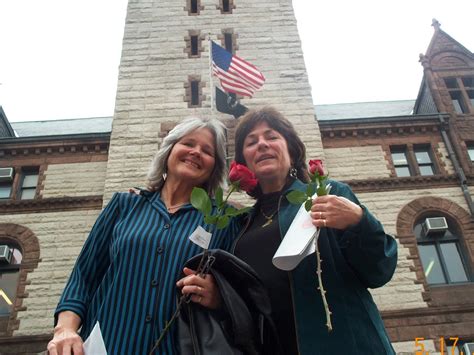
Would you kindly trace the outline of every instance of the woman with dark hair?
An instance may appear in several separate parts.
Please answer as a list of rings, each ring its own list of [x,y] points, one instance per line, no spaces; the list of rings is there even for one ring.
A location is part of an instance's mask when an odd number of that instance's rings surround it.
[[[269,292],[274,320],[278,330],[283,354],[395,354],[380,316],[368,289],[382,286],[392,278],[397,262],[397,245],[395,240],[384,232],[382,225],[359,201],[347,185],[333,180],[329,181],[331,188],[330,195],[317,197],[313,202],[311,216],[315,226],[322,228],[319,238],[319,245],[323,267],[322,277],[332,315],[333,330],[329,332],[326,323],[325,309],[317,287],[316,262],[314,254],[307,257],[291,272],[279,270],[272,263],[272,258],[300,207],[289,203],[286,196],[292,190],[305,191],[309,180],[305,159],[305,146],[288,120],[274,108],[267,107],[247,112],[239,121],[235,137],[235,162],[246,165],[257,177],[259,184],[252,194],[257,200],[247,224],[233,245],[233,253],[255,269]]]
[[[225,137],[223,124],[217,120],[190,118],[177,125],[165,138],[152,163],[148,176],[148,190],[140,194],[120,193],[115,194],[101,213],[84,245],[61,297],[55,313],[54,337],[48,344],[49,354],[83,354],[83,340],[87,338],[95,325],[99,324],[108,354],[148,354],[176,308],[176,282],[180,279],[185,261],[201,252],[201,248],[187,239],[199,225],[209,230],[203,219],[203,215],[189,203],[192,189],[197,186],[206,189],[211,197],[219,186],[225,183]],[[216,308],[220,305],[219,292],[215,291],[211,276],[205,278],[194,275],[187,269],[188,278],[184,292],[192,294],[190,300],[208,308]],[[229,250],[238,230],[236,223],[232,223],[226,228],[214,232],[209,247]],[[170,335],[164,338],[156,352],[160,354],[173,354],[178,353],[172,339],[176,337],[174,326]]]

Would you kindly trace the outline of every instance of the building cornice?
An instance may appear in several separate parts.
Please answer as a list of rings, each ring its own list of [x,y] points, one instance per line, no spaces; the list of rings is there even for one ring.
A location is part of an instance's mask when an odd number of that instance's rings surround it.
[[[439,114],[434,115],[398,116],[391,117],[375,118],[349,119],[329,120],[318,121],[323,138],[339,138],[360,137],[364,138],[386,136],[396,136],[418,134],[423,134],[440,131],[440,123]],[[445,121],[449,121],[449,116],[442,114]]]
[[[422,176],[400,177],[393,177],[373,179],[355,180],[345,180],[344,182],[351,186],[354,192],[359,193],[374,193],[388,191],[410,190],[423,189],[432,189],[442,187],[459,187],[459,181],[457,176],[453,175],[434,175],[432,176]],[[467,178],[469,185],[474,184],[474,176],[468,176]]]
[[[110,140],[110,133],[105,134],[74,135],[60,136],[52,136],[32,137],[5,139],[0,139],[0,157],[13,157],[35,155],[43,155],[71,153],[85,153],[89,152],[102,153],[107,153]]]
[[[0,201],[0,215],[20,214],[37,213],[45,213],[58,212],[82,210],[91,210],[101,209],[103,200],[101,195],[93,195],[89,196],[67,197],[50,198],[26,200],[10,200]]]

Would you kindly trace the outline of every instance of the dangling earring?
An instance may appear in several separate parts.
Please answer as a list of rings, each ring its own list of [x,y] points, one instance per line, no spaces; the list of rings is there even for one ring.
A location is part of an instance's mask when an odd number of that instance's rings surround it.
[[[297,177],[297,171],[293,166],[291,169],[290,167],[289,173],[290,177],[294,178],[295,180]]]

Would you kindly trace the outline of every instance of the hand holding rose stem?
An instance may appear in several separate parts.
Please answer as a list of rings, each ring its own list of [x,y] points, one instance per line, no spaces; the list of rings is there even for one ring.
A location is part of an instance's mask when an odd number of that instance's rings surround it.
[[[203,189],[198,187],[194,187],[191,194],[191,205],[203,214],[205,224],[215,225],[214,229],[224,229],[230,222],[231,218],[248,212],[252,207],[247,207],[238,209],[231,206],[227,206],[227,202],[231,194],[236,191],[242,190],[248,192],[252,191],[256,186],[258,182],[255,176],[246,166],[232,162],[229,174],[230,186],[226,198],[223,198],[223,191],[220,186],[215,193],[215,201],[217,208],[216,214],[212,214],[212,202],[207,192]],[[161,333],[159,338],[149,353],[151,355],[158,347],[171,326],[179,314],[182,306],[183,302],[190,303],[191,294],[181,295],[175,311],[170,319],[166,324]],[[214,261],[213,257],[209,255],[208,249],[204,247],[204,251],[200,260],[196,273],[199,276],[205,278]]]
[[[328,174],[325,174],[322,162],[320,159],[309,160],[309,173],[311,181],[308,185],[306,192],[298,191],[293,191],[288,194],[287,198],[291,203],[300,205],[305,202],[305,210],[310,211],[312,204],[312,197],[316,192],[318,196],[328,195],[331,186],[327,184]],[[313,236],[315,245],[315,250],[317,265],[317,270],[316,270],[318,281],[318,288],[320,292],[326,315],[326,324],[328,331],[332,331],[331,314],[326,297],[326,292],[324,288],[321,275],[322,273],[321,260],[318,242],[321,229],[321,227],[316,230]]]

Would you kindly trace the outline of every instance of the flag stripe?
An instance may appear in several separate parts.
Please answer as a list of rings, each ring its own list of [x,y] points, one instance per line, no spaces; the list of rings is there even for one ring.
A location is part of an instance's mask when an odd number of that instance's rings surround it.
[[[254,90],[245,85],[242,85],[239,81],[235,81],[231,76],[225,73],[221,72],[223,70],[219,68],[214,68],[214,72],[216,76],[220,79],[221,85],[226,92],[230,92],[238,94],[249,97],[252,97]]]
[[[230,85],[233,84],[237,87],[246,89],[249,93],[253,94],[255,92],[255,88],[252,88],[254,87],[243,84],[239,79],[239,78],[236,79],[234,75],[231,74],[233,73],[229,73],[221,72],[219,69],[218,73],[217,73],[221,80],[224,81]]]
[[[218,78],[224,91],[234,93],[248,97],[252,97],[256,90],[260,89],[265,81],[265,78],[261,72],[255,66],[239,57],[232,54],[212,41],[212,66],[213,72]]]
[[[215,74],[218,76],[222,76],[222,78],[232,79],[233,81],[241,83],[242,85],[249,86],[248,89],[253,91],[257,90],[262,86],[260,85],[255,85],[254,83],[250,82],[244,78],[241,77],[236,71],[229,68],[229,71],[224,71],[220,68],[218,68],[218,73]]]

